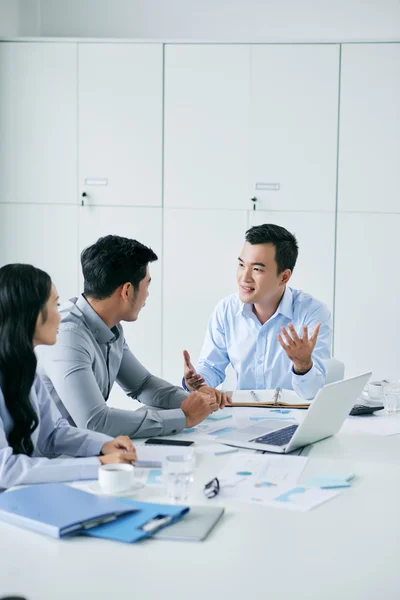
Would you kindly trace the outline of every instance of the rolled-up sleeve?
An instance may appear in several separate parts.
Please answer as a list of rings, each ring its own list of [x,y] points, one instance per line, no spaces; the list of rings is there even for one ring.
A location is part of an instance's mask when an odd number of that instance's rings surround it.
[[[133,411],[112,408],[108,406],[101,392],[92,369],[92,359],[90,351],[90,344],[78,330],[72,328],[59,331],[57,343],[52,349],[51,359],[44,353],[39,355],[42,365],[58,396],[76,425],[80,427],[103,433],[115,437],[119,435],[127,435],[131,437],[147,437],[157,435],[167,435],[181,430],[185,427],[186,421],[184,414],[180,408],[167,412],[145,408]],[[136,368],[129,376],[129,383],[132,388],[130,396],[138,389],[138,400],[148,396],[140,391],[142,387],[147,388],[146,380],[151,376],[137,360],[140,369]],[[117,378],[117,382],[126,390],[123,384],[125,377]]]
[[[137,359],[133,354],[126,343],[124,343],[123,355],[120,368],[117,377],[117,382],[128,395],[139,400],[146,405],[164,409],[172,409],[179,408],[188,394],[179,387],[173,385],[162,379],[151,374]]]

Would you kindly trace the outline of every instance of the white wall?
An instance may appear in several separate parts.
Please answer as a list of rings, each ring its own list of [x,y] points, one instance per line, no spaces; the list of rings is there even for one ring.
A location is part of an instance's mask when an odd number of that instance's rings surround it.
[[[40,8],[41,10],[40,0],[0,0],[0,37],[6,38],[26,36],[39,36],[40,32]]]
[[[332,41],[390,41],[400,39],[400,1],[394,0],[180,0],[21,0],[21,22],[23,26],[22,35],[65,36],[78,37],[130,37],[146,39],[175,39],[225,41],[295,42]],[[31,13],[40,14],[40,32]],[[5,4],[13,4],[8,0]]]
[[[0,0],[0,37],[11,36],[19,36],[19,4],[18,0]]]

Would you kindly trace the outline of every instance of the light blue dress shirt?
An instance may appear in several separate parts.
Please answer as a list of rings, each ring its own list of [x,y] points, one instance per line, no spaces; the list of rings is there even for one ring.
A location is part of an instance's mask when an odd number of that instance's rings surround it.
[[[331,321],[329,309],[322,303],[304,292],[287,287],[276,311],[263,326],[254,313],[252,304],[245,304],[240,301],[238,294],[234,294],[219,302],[210,319],[197,367],[197,372],[203,376],[209,386],[216,387],[224,381],[226,369],[230,362],[237,376],[237,389],[273,389],[279,387],[293,390],[304,399],[312,399],[325,382],[326,376],[326,361],[330,358],[331,338]],[[277,339],[281,326],[287,327],[292,322],[297,332],[301,334],[303,325],[308,325],[310,336],[317,323],[322,323],[312,357],[313,363],[312,369],[304,375],[296,375],[293,370],[293,365]]]
[[[66,481],[97,478],[98,470],[100,463],[98,456],[104,443],[113,439],[106,435],[79,429],[68,424],[61,416],[49,395],[42,381],[36,376],[30,395],[31,403],[39,418],[39,423],[31,437],[34,448],[33,456],[27,456],[23,454],[14,454],[13,449],[9,446],[7,438],[12,428],[12,420],[6,406],[3,394],[0,387],[0,489],[7,488],[14,485]],[[51,458],[61,454],[81,458]]]

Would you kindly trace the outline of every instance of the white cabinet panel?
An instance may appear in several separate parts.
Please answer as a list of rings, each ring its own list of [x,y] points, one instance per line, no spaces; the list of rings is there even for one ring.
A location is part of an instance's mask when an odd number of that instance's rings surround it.
[[[78,206],[0,204],[0,265],[18,262],[31,264],[48,272],[56,286],[62,302],[75,295],[78,290],[78,275],[79,265],[77,257],[78,238],[77,238]]]
[[[161,371],[161,298],[162,282],[161,277],[162,269],[161,265],[162,241],[162,209],[120,207],[116,208],[108,207],[80,207],[79,228],[79,251],[96,242],[99,237],[112,234],[136,239],[142,243],[152,248],[160,259],[150,265],[152,280],[150,286],[150,294],[145,306],[140,313],[137,321],[132,323],[123,323],[124,330],[128,344],[135,355],[153,374],[160,375]],[[81,291],[84,287],[82,282]]]
[[[77,204],[77,92],[76,45],[71,43],[0,43],[0,202],[27,203],[31,202]]]
[[[400,285],[398,262],[398,233],[400,229],[400,215],[357,214],[339,213],[337,248],[336,285],[335,355],[345,363],[346,374],[351,375],[372,369],[374,378],[400,379],[400,361],[398,349],[398,342],[400,335],[400,315],[399,311]]]
[[[169,207],[244,209],[251,205],[248,186],[248,163],[249,73],[250,47],[245,45],[166,45],[165,80],[165,205]]]
[[[177,210],[167,209],[164,214],[164,263],[163,322],[163,377],[176,384],[180,384],[183,372],[182,350],[186,349],[190,352],[193,362],[197,361],[203,342],[207,324],[212,311],[219,300],[236,291],[236,277],[237,259],[242,248],[247,222],[246,211]]]
[[[86,202],[90,204],[111,205],[161,206],[162,144],[162,108],[163,52],[161,44],[136,44],[80,43],[79,48],[79,170],[80,193],[87,192]]]
[[[257,198],[257,206],[267,210],[334,210],[336,199],[336,175],[338,107],[339,45],[258,45],[251,48],[251,99],[250,166],[251,194]],[[256,189],[269,184],[279,184],[280,190]]]
[[[399,192],[400,180],[400,44],[356,44],[343,46],[342,56],[339,173],[339,210],[346,210],[392,212],[400,212]]]
[[[335,235],[335,213],[299,212],[277,212],[255,211],[250,213],[250,226],[266,223],[271,223],[282,226],[295,235],[299,246],[299,256],[290,283],[291,287],[299,289],[314,296],[318,299],[326,303],[332,312],[333,306]]]

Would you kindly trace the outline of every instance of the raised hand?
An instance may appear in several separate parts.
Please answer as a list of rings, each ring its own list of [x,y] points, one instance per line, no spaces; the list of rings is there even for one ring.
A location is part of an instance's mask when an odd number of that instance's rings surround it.
[[[191,362],[189,353],[185,350],[183,351],[184,365],[184,379],[186,387],[190,391],[194,391],[199,389],[205,382],[204,378],[201,375],[197,374],[195,369]]]
[[[296,374],[304,374],[310,370],[313,367],[312,356],[316,343],[321,323],[317,323],[311,336],[308,335],[308,326],[304,325],[302,329],[302,335],[299,337],[292,323],[288,325],[288,331],[285,327],[281,327],[282,335],[278,334],[278,340],[281,346],[285,351],[290,360],[293,362],[294,370]],[[282,340],[284,336],[285,341]]]

